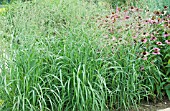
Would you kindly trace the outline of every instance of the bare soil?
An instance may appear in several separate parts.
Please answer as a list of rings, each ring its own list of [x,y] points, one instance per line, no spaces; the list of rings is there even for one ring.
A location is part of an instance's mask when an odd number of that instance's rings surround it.
[[[155,103],[142,103],[139,108],[139,111],[159,111],[157,110],[165,111],[163,109],[167,109],[166,110],[166,111],[170,111],[170,109],[168,109],[166,108],[170,108],[170,100],[167,99],[161,102]]]

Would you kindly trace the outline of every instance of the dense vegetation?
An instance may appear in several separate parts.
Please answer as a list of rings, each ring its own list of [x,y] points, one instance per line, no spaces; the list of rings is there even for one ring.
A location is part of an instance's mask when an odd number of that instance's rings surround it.
[[[137,110],[141,102],[152,102],[163,101],[165,97],[170,99],[170,15],[169,0],[163,0],[158,2],[157,0],[148,0],[147,4],[142,0],[137,1],[131,0],[121,1],[117,2],[113,0],[104,2],[99,0],[90,1],[86,0],[35,0],[23,2],[13,0],[10,4],[5,5],[5,9],[0,9],[0,86],[0,110],[5,111],[71,111],[69,110],[78,111],[99,111],[130,110],[134,109]]]

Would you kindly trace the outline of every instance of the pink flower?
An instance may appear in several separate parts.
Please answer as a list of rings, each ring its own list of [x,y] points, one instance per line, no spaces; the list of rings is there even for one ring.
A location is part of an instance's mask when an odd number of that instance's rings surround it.
[[[143,35],[145,37],[149,36],[149,33],[144,32]]]
[[[155,20],[148,20],[148,22],[152,24],[154,21]]]
[[[164,6],[165,11],[167,8],[168,10],[168,6]]]
[[[154,34],[159,35],[160,33],[158,31]]]
[[[125,19],[129,19],[131,17],[129,16],[125,16]]]
[[[150,54],[146,51],[144,51],[143,53],[142,51],[142,56],[148,56]]]
[[[142,57],[140,57],[144,60],[147,60],[147,56],[149,55],[149,52],[145,51],[141,53]]]
[[[129,10],[133,12],[136,11],[135,7],[131,6]]]
[[[158,55],[160,54],[159,50],[158,52],[155,51],[151,54]]]
[[[115,14],[114,16],[115,18],[119,18],[121,17]]]
[[[144,37],[141,41],[141,42],[146,43],[147,41],[146,37],[145,39]]]
[[[157,55],[161,54],[160,53],[160,49],[158,48],[153,48],[154,52],[153,50],[152,54]]]
[[[152,20],[152,24],[156,24],[158,23],[154,20]]]
[[[157,38],[153,36],[153,37],[150,38],[151,42],[153,39],[153,41],[157,40]]]
[[[168,17],[169,18],[170,18],[170,14],[166,16]]]
[[[168,34],[164,34],[164,37],[168,37],[169,35]]]
[[[149,20],[144,20],[144,24],[148,24],[149,22]]]
[[[160,49],[158,48],[153,48],[154,51],[160,51]]]
[[[170,40],[167,40],[164,42],[170,45]]]
[[[109,18],[114,19],[114,15],[113,15]]]
[[[135,39],[139,36],[136,35],[132,37],[134,38]]]
[[[138,13],[139,9],[140,8],[135,8]]]
[[[168,24],[164,24],[164,27],[168,27]]]
[[[162,45],[162,42],[156,42],[157,45]]]
[[[166,31],[164,34],[164,37],[168,37],[169,35]]]

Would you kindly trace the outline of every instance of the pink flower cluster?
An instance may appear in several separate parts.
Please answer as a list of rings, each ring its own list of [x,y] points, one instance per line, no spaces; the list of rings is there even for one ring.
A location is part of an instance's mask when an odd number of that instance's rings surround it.
[[[145,19],[143,15],[140,15],[143,10],[132,6],[128,9],[124,10],[116,6],[116,10],[109,14],[104,16],[98,16],[97,23],[99,24],[99,28],[106,29],[107,36],[103,37],[108,40],[107,42],[121,43],[122,42],[126,43],[141,44],[141,48],[139,53],[140,57],[144,60],[147,60],[149,56],[154,55],[163,55],[164,51],[164,48],[170,45],[170,32],[168,31],[170,27],[170,15],[167,15],[165,11],[169,7],[165,6],[163,11],[155,11],[152,13],[148,10],[146,10],[146,15],[147,17],[151,15],[151,18]],[[130,35],[133,38],[129,40],[129,38],[123,37],[121,36],[128,31],[132,34]],[[148,30],[148,26],[150,29],[152,30]],[[145,49],[142,48],[146,47],[145,48]]]

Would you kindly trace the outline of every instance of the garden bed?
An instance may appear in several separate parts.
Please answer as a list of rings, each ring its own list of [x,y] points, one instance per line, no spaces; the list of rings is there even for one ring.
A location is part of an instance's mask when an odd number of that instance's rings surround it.
[[[143,0],[137,1],[129,0],[121,2],[116,5],[112,4],[113,2],[102,3],[96,1],[64,0],[34,0],[30,2],[13,2],[5,7],[0,13],[0,38],[2,46],[0,56],[0,66],[1,70],[0,79],[0,110],[33,111],[89,111],[89,109],[93,111],[106,111],[111,110],[129,111],[133,109],[138,110],[156,110],[168,107],[170,104],[168,97],[170,100],[170,20],[169,5],[164,5],[162,0],[162,7],[158,6],[156,10],[152,9],[154,2],[148,4],[144,4]],[[145,104],[149,102],[151,104]]]

